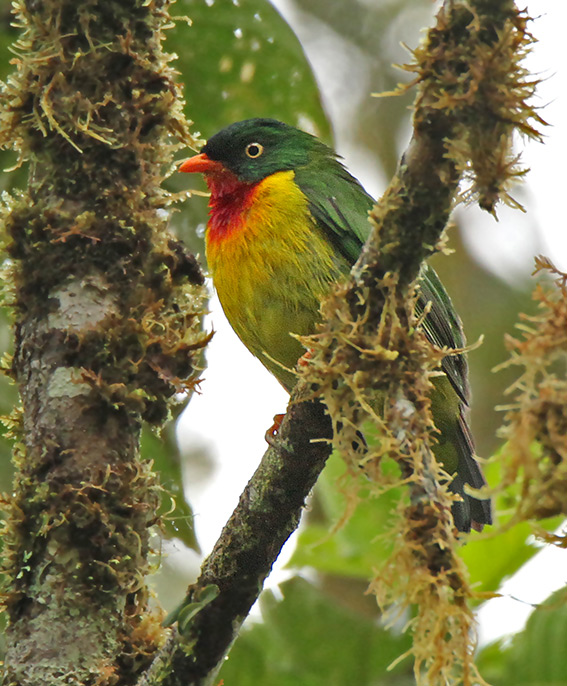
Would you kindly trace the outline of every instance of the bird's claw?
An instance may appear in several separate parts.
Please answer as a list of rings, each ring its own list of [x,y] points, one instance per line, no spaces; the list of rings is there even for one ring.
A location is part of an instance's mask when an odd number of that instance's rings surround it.
[[[273,419],[273,423],[271,427],[266,431],[265,436],[265,440],[269,445],[273,445],[274,440],[278,434],[282,422],[285,415],[283,414],[276,414]]]

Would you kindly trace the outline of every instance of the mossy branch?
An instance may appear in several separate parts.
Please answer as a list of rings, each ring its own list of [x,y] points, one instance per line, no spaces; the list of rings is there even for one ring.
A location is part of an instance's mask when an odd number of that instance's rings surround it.
[[[161,47],[168,1],[108,0],[103,3],[66,0],[15,3],[15,15],[22,33],[14,49],[16,69],[1,91],[0,145],[17,147],[22,161],[30,160],[28,191],[7,200],[2,216],[8,253],[14,265],[8,281],[15,322],[15,354],[8,371],[19,386],[24,414],[12,417],[12,428],[19,440],[15,452],[16,478],[4,528],[4,602],[9,620],[4,680],[14,686],[133,683],[161,639],[160,619],[150,611],[144,577],[148,570],[149,528],[156,520],[159,494],[155,475],[138,454],[141,420],[160,425],[176,392],[194,383],[193,352],[207,342],[200,326],[203,277],[195,260],[168,234],[163,210],[168,200],[160,184],[173,152],[172,133],[190,141],[169,62]]]
[[[547,258],[539,257],[536,262],[536,272],[553,279],[542,279],[535,289],[532,297],[539,304],[536,316],[523,315],[517,327],[521,335],[506,339],[512,356],[504,366],[520,369],[518,378],[507,392],[513,401],[508,405],[502,435],[508,440],[504,451],[504,465],[501,488],[519,485],[516,509],[507,526],[526,520],[538,520],[567,513],[567,365],[567,273],[561,272]],[[566,534],[554,535],[539,531],[541,538],[565,548]]]
[[[204,562],[199,579],[188,590],[184,606],[178,613],[178,624],[147,674],[140,681],[138,686],[181,686],[213,684],[224,659],[252,605],[256,600],[284,543],[297,527],[306,499],[330,453],[331,425],[321,403],[308,401],[296,403],[292,400],[287,414],[276,437],[264,456],[260,465],[241,496],[238,506],[224,528],[211,554]],[[212,601],[203,603],[203,599],[211,597]]]
[[[526,101],[536,84],[528,79],[521,62],[533,41],[526,29],[527,18],[510,2],[445,2],[424,42],[414,53],[415,62],[407,68],[418,76],[412,140],[387,191],[370,216],[375,228],[354,268],[351,280],[322,306],[326,321],[319,334],[308,342],[314,353],[311,368],[304,371],[305,378],[318,383],[334,422],[334,442],[353,472],[358,471],[362,456],[352,449],[361,423],[372,420],[381,430],[379,445],[363,457],[364,470],[383,488],[389,486],[380,469],[385,455],[396,459],[409,486],[409,505],[401,500],[393,553],[370,585],[383,611],[415,604],[418,613],[412,622],[414,667],[418,684],[483,683],[474,666],[475,631],[473,615],[468,602],[473,596],[466,572],[457,553],[459,542],[449,514],[453,496],[448,491],[432,451],[435,436],[430,404],[431,381],[444,351],[434,349],[423,336],[415,312],[415,282],[423,261],[442,247],[443,234],[464,175],[470,186],[468,196],[493,213],[496,201],[510,202],[508,187],[518,175],[511,149],[514,130],[538,137],[530,122],[541,121]],[[374,414],[372,400],[378,391],[387,398],[383,417]]]
[[[325,323],[318,334],[305,342],[313,351],[310,363],[303,366],[278,438],[268,450],[196,582],[190,589],[178,626],[139,686],[192,684],[210,686],[248,610],[260,592],[266,574],[299,517],[303,501],[329,453],[329,444],[318,442],[328,434],[328,423],[319,403],[304,400],[315,392],[324,398],[334,426],[334,443],[347,455],[358,441],[357,430],[366,415],[389,429],[382,443],[398,458],[411,485],[411,503],[403,509],[399,544],[382,577],[371,585],[383,607],[396,600],[421,607],[414,626],[416,677],[432,684],[458,681],[467,684],[482,682],[472,662],[474,623],[467,601],[472,594],[456,552],[457,542],[450,515],[450,497],[439,481],[439,469],[431,451],[433,428],[429,410],[429,373],[437,367],[442,351],[431,351],[414,319],[414,284],[424,260],[438,250],[464,172],[471,173],[480,204],[492,212],[497,199],[505,200],[508,184],[515,174],[510,153],[513,130],[536,134],[527,122],[536,115],[525,103],[534,86],[527,81],[519,61],[532,40],[525,30],[526,20],[510,0],[446,1],[410,69],[417,74],[418,90],[414,118],[414,136],[393,181],[371,216],[375,229],[353,271],[350,283],[341,285],[323,305]],[[392,402],[384,420],[373,415],[366,392],[385,389]],[[278,515],[282,488],[292,486],[298,496],[295,510],[284,507]],[[266,538],[266,524],[260,513],[268,513],[273,542]],[[309,411],[310,423],[299,426]],[[352,459],[358,469],[359,454]]]

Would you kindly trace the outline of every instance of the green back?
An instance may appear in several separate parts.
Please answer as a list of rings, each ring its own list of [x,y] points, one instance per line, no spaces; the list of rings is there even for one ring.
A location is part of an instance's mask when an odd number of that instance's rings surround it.
[[[310,211],[320,227],[324,230],[329,240],[351,265],[358,259],[361,249],[371,230],[371,226],[368,220],[368,214],[374,204],[374,200],[336,158],[330,148],[328,156],[315,156],[307,166],[295,168],[295,180],[308,199]]]

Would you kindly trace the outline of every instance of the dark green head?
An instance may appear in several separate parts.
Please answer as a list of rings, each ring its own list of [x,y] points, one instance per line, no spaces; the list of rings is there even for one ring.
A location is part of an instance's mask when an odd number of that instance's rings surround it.
[[[311,135],[279,121],[272,119],[254,118],[232,124],[211,137],[201,151],[207,158],[221,164],[238,177],[240,181],[254,183],[278,171],[291,170],[308,164],[314,157],[336,159],[336,155],[333,150]]]

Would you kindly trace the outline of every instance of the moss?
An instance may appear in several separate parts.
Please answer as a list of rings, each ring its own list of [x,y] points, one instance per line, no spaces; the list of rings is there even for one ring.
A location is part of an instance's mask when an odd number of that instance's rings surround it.
[[[8,633],[11,683],[63,683],[72,672],[77,683],[132,684],[162,639],[158,616],[148,613],[144,576],[148,571],[149,527],[156,522],[159,486],[149,464],[140,462],[138,444],[142,419],[159,426],[167,417],[176,392],[193,387],[197,377],[195,357],[209,338],[201,329],[204,292],[200,266],[167,231],[169,196],[159,187],[177,147],[193,143],[182,110],[182,98],[161,41],[169,21],[167,0],[46,0],[31,2],[14,3],[21,34],[15,46],[15,70],[0,92],[0,145],[16,147],[21,161],[31,164],[27,193],[7,200],[2,218],[6,249],[13,263],[9,296],[14,309],[16,348],[9,372],[19,385],[23,402],[22,442],[16,456],[15,494],[8,505],[4,569],[9,584],[4,597],[11,623]],[[55,645],[53,626],[77,635]],[[36,656],[32,667],[25,661],[31,652]]]
[[[539,81],[531,76],[524,66],[524,59],[535,41],[527,29],[530,20],[525,12],[519,12],[509,3],[478,2],[458,3],[439,13],[437,26],[428,33],[428,38],[414,53],[415,63],[407,67],[424,87],[417,103],[446,112],[455,125],[445,143],[448,155],[467,179],[465,198],[476,203],[493,214],[498,201],[518,206],[509,193],[511,185],[526,172],[518,166],[518,160],[513,150],[514,131],[541,141],[541,134],[536,127],[546,124],[530,101]],[[415,126],[427,125],[427,121],[421,121],[419,108]]]
[[[537,315],[529,317],[524,314],[518,326],[522,337],[508,337],[507,343],[512,356],[505,366],[517,368],[519,373],[516,381],[508,391],[512,401],[507,409],[502,435],[507,439],[504,455],[502,489],[519,483],[516,511],[510,522],[510,526],[519,521],[567,514],[565,495],[567,484],[567,274],[560,271],[546,259],[538,258],[537,271],[553,277],[553,281],[543,281],[537,285],[533,295],[539,307]],[[565,535],[553,538],[555,543],[565,545]]]
[[[498,201],[512,202],[507,193],[511,181],[518,175],[511,152],[513,131],[537,137],[533,122],[543,122],[527,101],[536,87],[521,63],[533,40],[526,29],[527,19],[510,1],[493,2],[462,0],[444,3],[409,69],[416,75],[417,92],[412,140],[387,191],[369,216],[374,229],[350,277],[322,306],[325,322],[318,335],[304,339],[311,360],[299,372],[324,400],[334,424],[333,446],[339,450],[353,478],[346,498],[351,510],[357,497],[357,477],[361,470],[372,480],[371,491],[377,495],[391,486],[407,485],[392,523],[393,555],[378,571],[370,587],[383,611],[415,607],[415,618],[408,624],[412,631],[417,684],[484,683],[474,665],[474,618],[468,603],[475,597],[458,554],[460,542],[450,517],[451,499],[441,468],[434,459],[435,433],[431,413],[430,391],[442,357],[451,351],[437,349],[425,340],[415,309],[415,283],[422,261],[443,248],[443,235],[463,177],[472,187],[469,195],[491,213]],[[546,420],[538,424],[542,446],[555,445],[563,423],[558,412],[539,404]],[[380,439],[361,447],[360,427],[373,426]],[[386,456],[396,460],[398,472],[385,468]]]
[[[6,233],[12,238],[7,252],[19,262],[17,307],[42,319],[50,310],[50,301],[36,298],[38,293],[52,293],[72,278],[83,279],[98,271],[106,275],[119,309],[117,321],[77,342],[83,368],[93,371],[109,402],[141,404],[144,417],[159,424],[167,415],[167,398],[191,383],[191,352],[207,342],[199,328],[201,273],[196,265],[166,233],[166,222],[158,213],[169,201],[159,185],[174,148],[170,133],[181,135],[185,143],[192,142],[179,104],[181,99],[160,43],[167,2],[92,2],[45,2],[37,6],[16,2],[17,16],[24,31],[16,46],[19,67],[3,91],[2,133],[0,143],[17,144],[23,159],[31,159],[33,170],[29,192],[6,217]],[[70,351],[68,365],[77,364]]]

